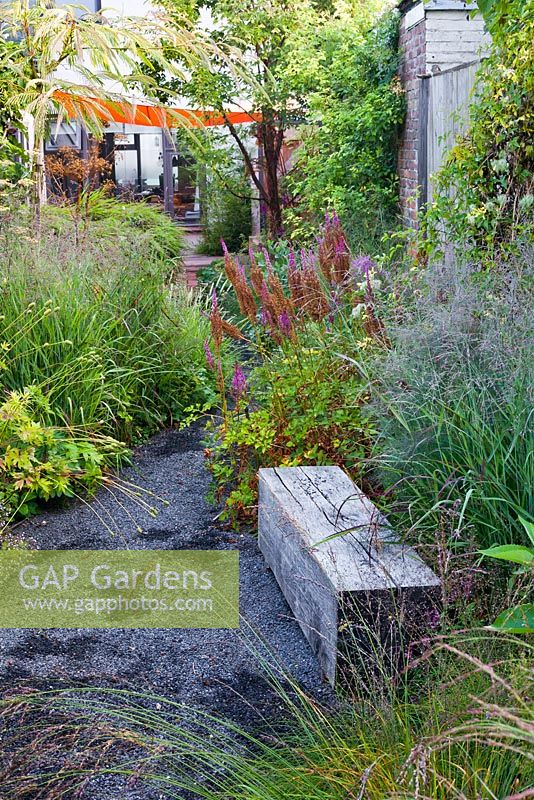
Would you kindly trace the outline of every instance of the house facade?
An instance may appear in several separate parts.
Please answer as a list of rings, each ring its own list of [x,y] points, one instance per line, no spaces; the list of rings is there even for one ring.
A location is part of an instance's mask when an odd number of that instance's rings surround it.
[[[162,128],[112,122],[106,123],[103,140],[97,144],[91,141],[83,127],[74,120],[62,119],[59,124],[52,122],[49,137],[45,147],[45,156],[56,156],[66,147],[75,149],[85,159],[94,148],[98,147],[98,157],[107,160],[109,167],[104,178],[114,185],[116,194],[130,200],[143,200],[164,206],[167,212],[183,222],[197,222],[200,217],[200,179],[197,169],[184,147],[178,148],[176,133]],[[94,13],[104,9],[106,16],[119,16],[142,17],[154,9],[149,0],[83,0],[83,7]],[[52,181],[50,187],[52,191],[68,191],[68,186],[58,186],[58,181]],[[73,0],[54,0],[57,6],[73,4]],[[70,77],[67,70],[65,77]]]

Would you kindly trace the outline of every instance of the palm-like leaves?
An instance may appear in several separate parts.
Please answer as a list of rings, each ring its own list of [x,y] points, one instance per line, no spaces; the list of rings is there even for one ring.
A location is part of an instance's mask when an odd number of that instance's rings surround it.
[[[14,0],[0,5],[0,40],[9,48],[0,48],[0,91],[7,113],[13,118],[24,119],[29,132],[30,148],[33,154],[32,165],[37,191],[37,207],[45,195],[43,145],[50,115],[76,117],[92,134],[99,135],[102,131],[101,105],[86,103],[87,97],[107,101],[120,100],[124,94],[141,87],[148,98],[157,85],[140,70],[143,64],[155,65],[169,75],[187,80],[187,71],[201,66],[210,69],[214,61],[224,60],[233,72],[239,71],[240,55],[236,50],[224,50],[204,33],[194,29],[186,18],[178,22],[156,12],[143,18],[106,17],[105,11],[93,14],[82,6],[70,5],[59,7],[51,0]],[[164,54],[169,45],[180,55],[181,68],[176,60],[169,61]],[[8,61],[2,62],[4,49],[9,53]]]
[[[165,59],[161,45],[163,40],[179,50],[186,67],[201,64],[209,67],[213,58],[227,57],[208,37],[192,29],[185,20],[182,27],[169,26],[165,16],[153,14],[142,19],[106,18],[102,13],[91,14],[80,6],[55,7],[45,0],[38,0],[31,8],[28,0],[17,0],[0,8],[0,35],[15,42],[15,51],[10,53],[10,67],[0,79],[7,110],[15,117],[25,112],[31,114],[34,120],[37,137],[44,135],[50,113],[63,110],[55,94],[58,90],[69,95],[69,110],[74,108],[83,122],[93,131],[102,130],[98,116],[87,112],[87,104],[76,103],[76,98],[90,96],[105,99],[113,99],[136,86],[142,85],[147,95],[153,87],[150,80],[140,71],[140,64],[149,61],[170,73],[186,77],[176,64]]]

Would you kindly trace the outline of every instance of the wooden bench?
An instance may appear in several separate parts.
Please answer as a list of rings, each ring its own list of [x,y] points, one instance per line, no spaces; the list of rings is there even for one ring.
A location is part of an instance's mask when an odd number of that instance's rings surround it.
[[[319,661],[326,678],[333,684],[338,680],[350,679],[351,671],[386,674],[399,669],[410,642],[423,635],[439,605],[440,582],[412,548],[399,544],[386,519],[339,467],[296,467],[261,469],[259,473],[259,544],[268,565],[272,569],[290,607]]]

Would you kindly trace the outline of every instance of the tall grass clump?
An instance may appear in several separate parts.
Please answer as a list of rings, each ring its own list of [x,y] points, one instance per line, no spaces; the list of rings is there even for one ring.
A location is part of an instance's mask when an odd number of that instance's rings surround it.
[[[207,334],[207,322],[185,291],[167,280],[177,265],[163,248],[164,230],[173,225],[155,210],[124,207],[114,201],[112,214],[100,221],[88,221],[83,240],[75,240],[74,226],[64,209],[51,209],[47,228],[37,240],[13,219],[2,228],[4,251],[0,264],[0,337],[6,357],[2,368],[3,387],[16,391],[33,384],[44,389],[51,407],[50,423],[88,426],[131,443],[170,421],[180,419],[191,404],[208,402],[212,386],[204,362],[202,344]]]
[[[150,786],[166,797],[217,800],[346,800],[351,797],[365,800],[518,800],[528,797],[534,778],[534,723],[531,679],[532,649],[527,643],[477,632],[459,637],[438,639],[425,655],[423,668],[430,672],[440,691],[416,690],[409,680],[374,697],[364,691],[353,705],[341,703],[336,711],[324,709],[294,686],[287,689],[277,682],[279,718],[264,721],[262,730],[251,733],[230,721],[197,711],[152,695],[94,688],[56,690],[48,692],[13,691],[4,698],[0,711],[4,755],[0,763],[1,784],[13,800],[49,800],[108,785],[112,777],[118,794],[123,786]],[[497,664],[479,657],[481,653],[500,657]]]
[[[454,263],[428,269],[423,285],[416,294],[414,305],[391,335],[395,343],[381,370],[379,400],[374,404],[378,411],[380,475],[395,500],[394,508],[405,529],[429,542],[447,516],[450,536],[460,545],[470,543],[478,547],[523,540],[525,533],[518,516],[534,519],[534,414],[533,407],[534,347],[534,319],[532,315],[534,256],[532,249],[525,249],[520,257],[486,273]]]
[[[3,421],[0,432],[0,503],[9,518],[35,513],[39,502],[97,489],[109,469],[125,458],[127,447],[165,425],[191,417],[214,402],[213,380],[205,365],[203,344],[210,325],[179,279],[180,233],[164,214],[147,206],[126,206],[94,192],[82,218],[73,207],[50,207],[42,217],[40,234],[35,234],[25,206],[13,204],[0,216],[0,377],[4,394],[0,405]]]

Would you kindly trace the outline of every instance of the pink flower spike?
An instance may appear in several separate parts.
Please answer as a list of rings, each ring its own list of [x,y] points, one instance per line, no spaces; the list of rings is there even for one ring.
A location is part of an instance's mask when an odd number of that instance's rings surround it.
[[[297,268],[296,264],[296,260],[295,253],[292,246],[291,248],[290,248],[290,249],[288,261],[288,271],[291,273],[295,272]]]
[[[214,370],[216,365],[213,353],[212,353],[208,339],[206,339],[204,343],[204,349],[206,360],[207,365],[209,369]]]
[[[273,274],[273,268],[269,253],[265,247],[262,248],[262,253],[264,257],[266,267],[269,274]]]
[[[221,246],[225,257],[229,255],[229,252],[226,244],[224,239],[222,237],[221,239]]]
[[[284,335],[289,336],[291,333],[292,328],[291,327],[291,322],[289,316],[285,310],[279,315],[278,320],[280,330]]]
[[[248,389],[246,377],[242,369],[238,363],[235,363],[234,372],[231,384],[231,392],[237,403]]]

